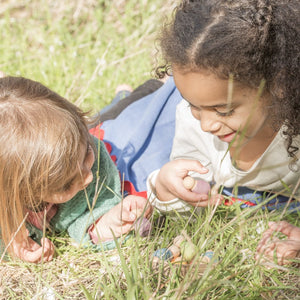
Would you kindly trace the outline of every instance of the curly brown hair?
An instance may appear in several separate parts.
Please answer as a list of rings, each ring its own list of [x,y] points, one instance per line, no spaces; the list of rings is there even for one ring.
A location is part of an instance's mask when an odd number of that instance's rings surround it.
[[[274,126],[277,130],[284,124],[283,133],[286,139],[289,156],[294,157],[300,146],[293,144],[293,139],[300,134],[300,112],[299,89],[300,37],[299,33],[300,23],[299,13],[300,4],[299,0],[183,0],[175,10],[173,21],[163,27],[159,41],[165,63],[156,68],[156,73],[160,79],[167,74],[171,76],[171,64],[176,65],[186,70],[195,71],[202,69],[207,69],[222,78],[228,78],[232,73],[236,80],[250,87],[258,87],[262,80],[266,81],[265,90],[271,95],[272,103],[268,108],[273,117]]]

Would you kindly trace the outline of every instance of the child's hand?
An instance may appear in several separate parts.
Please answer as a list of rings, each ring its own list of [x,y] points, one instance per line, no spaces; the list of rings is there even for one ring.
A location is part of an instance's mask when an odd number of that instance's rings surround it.
[[[208,194],[200,194],[193,192],[189,190],[184,187],[183,182],[184,178],[188,175],[189,171],[194,171],[203,175],[209,171],[198,161],[194,160],[185,160],[181,159],[168,162],[162,167],[157,177],[155,186],[156,190],[156,194],[159,200],[163,201],[167,201],[171,200],[175,198],[179,198],[194,206],[205,207],[211,204],[215,204],[220,202],[224,198],[220,195],[215,195],[209,198]]]
[[[15,239],[12,243],[12,248],[15,255],[16,256],[22,260],[28,262],[35,263],[40,262],[43,260],[44,262],[53,260],[54,250],[54,246],[52,242],[47,238],[42,238],[41,242],[42,246],[41,246],[34,241],[28,236],[26,240],[19,240]]]
[[[144,212],[144,216],[147,217],[151,214],[152,208],[149,204],[146,208],[147,203],[148,204],[146,199],[138,196],[129,195],[120,203],[115,206],[109,211],[101,217],[92,231],[93,235],[97,235],[99,240],[103,242],[108,240],[112,240],[114,237],[119,237],[123,234],[127,233],[133,229],[133,224]]]
[[[269,229],[264,232],[263,236],[258,245],[257,250],[256,256],[256,260],[260,260],[263,254],[266,259],[272,260],[276,257],[278,265],[283,265],[289,263],[288,259],[292,259],[300,257],[300,228],[293,225],[285,221],[281,221],[279,222],[269,222]],[[287,240],[281,240],[277,237],[273,237],[274,232],[280,232],[287,236]]]

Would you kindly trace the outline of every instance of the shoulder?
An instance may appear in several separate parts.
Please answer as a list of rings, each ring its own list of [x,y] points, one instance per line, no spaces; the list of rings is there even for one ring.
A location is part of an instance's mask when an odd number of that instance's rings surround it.
[[[95,161],[93,166],[92,169],[93,174],[97,174],[97,173],[101,176],[103,176],[109,178],[118,178],[119,180],[119,173],[115,163],[115,158],[111,156],[110,155],[109,151],[111,150],[106,148],[110,145],[106,146],[106,145],[103,141],[93,137],[93,139],[95,146]]]

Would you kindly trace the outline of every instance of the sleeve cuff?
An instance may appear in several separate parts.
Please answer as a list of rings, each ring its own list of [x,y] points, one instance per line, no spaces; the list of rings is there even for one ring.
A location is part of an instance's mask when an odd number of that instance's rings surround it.
[[[167,201],[162,201],[158,199],[156,195],[155,184],[157,176],[159,172],[159,170],[155,170],[148,176],[147,181],[147,195],[150,202],[153,206],[163,214],[170,213],[176,211],[179,213],[185,213],[191,211],[191,206],[189,205],[184,201],[178,198],[175,198],[171,200]]]

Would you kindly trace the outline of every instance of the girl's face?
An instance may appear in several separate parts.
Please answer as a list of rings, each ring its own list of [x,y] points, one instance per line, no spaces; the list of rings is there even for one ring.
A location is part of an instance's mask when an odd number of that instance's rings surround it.
[[[45,199],[45,202],[52,203],[64,203],[68,201],[74,197],[77,193],[87,187],[91,183],[93,179],[93,175],[91,169],[94,163],[95,159],[94,151],[89,143],[81,146],[80,154],[78,162],[78,167],[76,171],[72,174],[71,174],[69,179],[65,185],[64,190],[61,192],[56,193]]]
[[[258,97],[258,89],[253,89],[242,85],[233,81],[233,89],[231,93],[229,80],[224,80],[205,70],[202,72],[183,72],[178,68],[173,66],[173,75],[175,83],[183,98],[190,103],[192,115],[199,120],[203,131],[208,132],[214,135],[224,142],[231,143],[231,147],[242,147],[251,141],[251,147],[259,143],[266,138],[274,135],[274,131],[270,125],[270,121],[266,112],[263,107],[268,100],[267,96]]]

